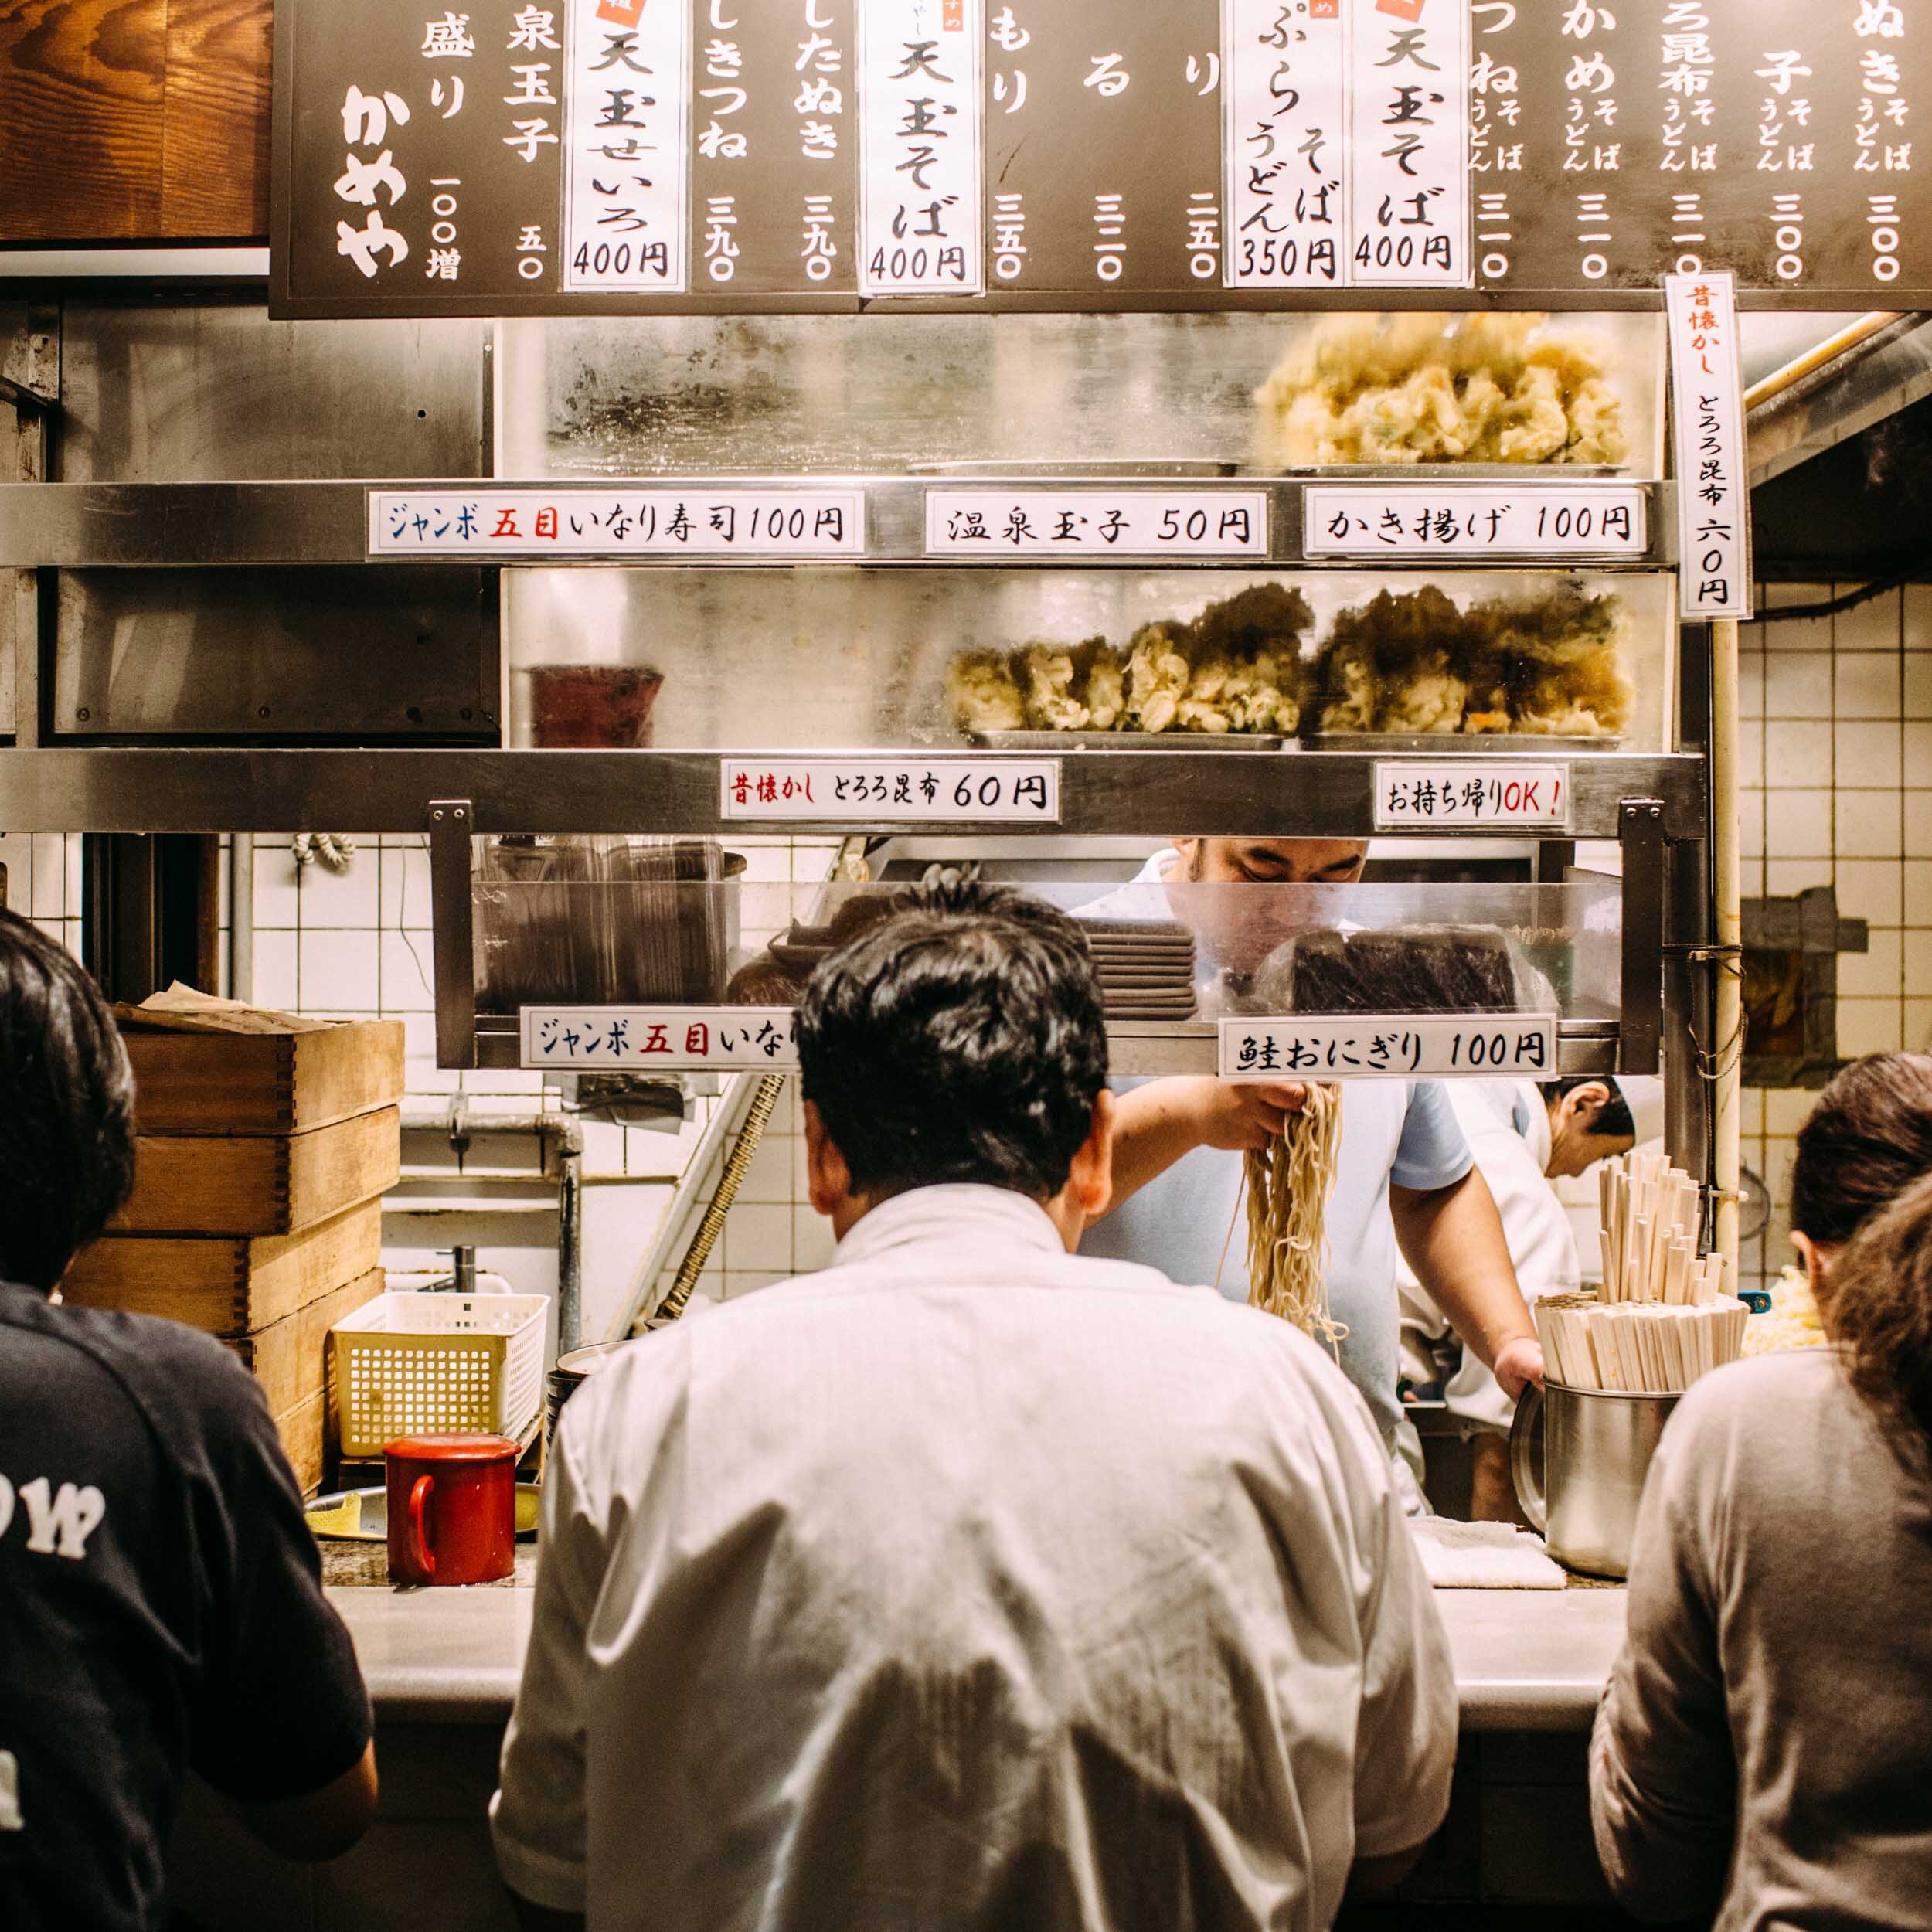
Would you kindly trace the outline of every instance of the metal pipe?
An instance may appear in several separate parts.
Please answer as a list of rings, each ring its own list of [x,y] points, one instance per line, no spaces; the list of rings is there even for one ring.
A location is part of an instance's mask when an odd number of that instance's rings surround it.
[[[1725,1257],[1726,1287],[1733,1291],[1739,1284],[1741,1085],[1743,1027],[1741,941],[1741,881],[1738,787],[1739,631],[1735,620],[1718,620],[1712,624],[1711,803],[1716,978],[1713,1030],[1709,1043],[1714,1113],[1713,1147],[1716,1250]]]
[[[1747,413],[1777,396],[1883,331],[1905,318],[1911,312],[1871,311],[1765,376],[1747,389],[1743,400]]]
[[[682,1315],[709,1256],[764,1131],[783,1094],[786,1076],[769,1073],[761,1077],[746,1114],[737,1141],[726,1161],[712,1198],[670,1287],[655,1314],[634,1320],[631,1332],[634,1335],[674,1321]]]
[[[253,921],[253,835],[233,834],[228,840],[230,859],[230,872],[228,997],[244,1003],[252,1003],[254,991],[253,955],[255,934]]]
[[[582,1162],[584,1143],[580,1123],[566,1114],[485,1117],[471,1122],[471,1132],[532,1135],[546,1145],[546,1168],[549,1166],[549,1150],[554,1149],[559,1199],[558,1262],[558,1352],[562,1354],[580,1345],[582,1312]],[[410,1111],[402,1115],[401,1131],[444,1134],[451,1128],[450,1114]]]

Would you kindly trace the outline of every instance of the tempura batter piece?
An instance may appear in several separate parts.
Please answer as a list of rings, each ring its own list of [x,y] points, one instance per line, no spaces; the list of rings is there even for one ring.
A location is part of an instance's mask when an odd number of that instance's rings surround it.
[[[1018,731],[1026,727],[1026,709],[1019,685],[1003,655],[990,651],[976,650],[956,658],[947,669],[946,697],[957,727],[965,732]]]
[[[1077,685],[1089,714],[1087,730],[1102,732],[1114,731],[1121,726],[1126,710],[1125,671],[1117,652],[1101,638],[1090,639],[1075,655]]]
[[[1180,704],[1185,696],[1192,668],[1185,651],[1186,632],[1182,626],[1167,621],[1142,625],[1130,641],[1128,657],[1127,729],[1155,733],[1174,727]]]
[[[1300,338],[1255,392],[1255,458],[1262,469],[1321,467],[1339,463],[1397,464],[1444,461],[1621,464],[1629,454],[1617,393],[1608,380],[1600,346],[1570,332],[1550,332],[1539,315],[1444,315],[1415,313],[1328,316]]]
[[[1090,715],[1087,706],[1073,694],[1075,672],[1073,655],[1065,648],[1043,642],[1028,645],[1022,654],[1028,727],[1038,730],[1077,731],[1087,727]]]

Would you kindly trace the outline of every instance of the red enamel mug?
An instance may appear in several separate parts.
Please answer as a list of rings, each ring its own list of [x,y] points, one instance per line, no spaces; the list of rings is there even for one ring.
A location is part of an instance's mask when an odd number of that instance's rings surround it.
[[[495,1581],[512,1573],[515,1559],[516,1443],[487,1433],[412,1436],[393,1441],[386,1447],[388,1563],[392,1582],[412,1585],[460,1585]]]

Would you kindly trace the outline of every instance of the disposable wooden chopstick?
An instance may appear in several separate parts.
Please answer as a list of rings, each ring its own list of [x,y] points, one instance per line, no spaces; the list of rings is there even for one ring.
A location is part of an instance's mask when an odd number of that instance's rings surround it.
[[[1606,1162],[1599,1169],[1600,1253],[1607,1284],[1614,1280],[1617,1270],[1614,1245],[1616,1171],[1613,1164]]]
[[[1667,1304],[1683,1304],[1690,1298],[1686,1291],[1691,1257],[1689,1241],[1680,1236],[1672,1239],[1668,1247],[1663,1298]]]

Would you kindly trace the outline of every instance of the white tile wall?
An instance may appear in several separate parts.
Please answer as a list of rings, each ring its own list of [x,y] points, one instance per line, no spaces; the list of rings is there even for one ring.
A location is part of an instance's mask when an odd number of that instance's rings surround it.
[[[1839,957],[1838,1049],[1843,1056],[1932,1043],[1932,585],[1888,592],[1828,619],[1757,622],[1741,632],[1740,841],[1747,893],[1788,894],[1819,883],[1835,886],[1841,913],[1869,922],[1870,951]],[[1745,1160],[1771,1187],[1774,1215],[1766,1236],[1747,1257],[1746,1274],[1777,1270],[1788,1258],[1787,1182],[1794,1137],[1816,1100],[1813,1092],[1774,1092],[1746,1096]],[[1852,586],[1766,586],[1760,611],[1830,599]]]
[[[294,863],[287,835],[257,835],[254,854],[255,999],[291,1010],[400,1017],[405,1027],[406,1095],[419,1108],[438,1108],[457,1091],[468,1097],[474,1115],[552,1109],[558,1097],[538,1072],[442,1070],[435,1066],[430,880],[425,839],[412,835],[361,841],[344,875]],[[599,1257],[594,1283],[587,1267],[587,1336],[618,1313],[625,1282],[676,1191],[706,1198],[717,1177],[686,1172],[713,1102],[699,1100],[696,1119],[675,1134],[585,1121],[586,1255]],[[707,1300],[721,1299],[823,1264],[831,1251],[829,1230],[804,1203],[803,1148],[794,1095],[788,1094],[733,1209],[699,1289]],[[747,859],[747,886],[740,904],[744,944],[760,944],[805,907],[804,887],[825,879],[839,848],[837,840],[733,839]]]
[[[81,883],[81,840],[78,835],[14,834],[0,834],[0,869],[4,869],[6,887],[0,896],[9,910],[32,921],[78,955],[81,950],[83,904]]]
[[[788,1080],[785,1092],[763,1137],[699,1282],[697,1294],[711,1301],[720,1301],[828,1265],[835,1245],[830,1224],[810,1207],[807,1195],[804,1148],[795,1080]],[[728,1141],[705,1174],[689,1175],[686,1184],[700,1200],[708,1197],[736,1142]],[[656,1296],[668,1291],[682,1255],[674,1253],[656,1285]]]

